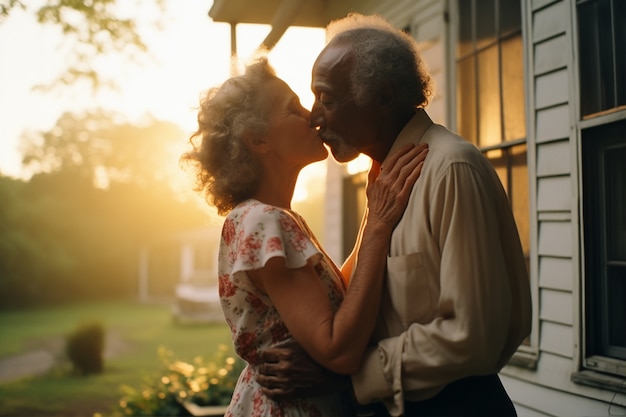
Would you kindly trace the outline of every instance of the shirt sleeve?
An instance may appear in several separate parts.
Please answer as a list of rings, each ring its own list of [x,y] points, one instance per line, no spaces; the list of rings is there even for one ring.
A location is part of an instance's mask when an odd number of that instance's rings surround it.
[[[366,354],[360,373],[353,377],[354,392],[360,403],[384,400],[392,415],[401,415],[406,392],[412,400],[425,399],[434,395],[450,382],[472,375],[484,375],[499,372],[509,332],[511,312],[511,285],[503,247],[509,244],[501,237],[498,210],[504,208],[502,198],[507,198],[500,185],[487,170],[481,170],[466,163],[457,163],[451,165],[432,192],[427,216],[433,239],[437,243],[440,255],[439,272],[440,293],[433,319],[425,323],[412,323],[402,334],[382,340]],[[414,276],[409,279],[420,279]]]
[[[271,206],[257,205],[242,220],[236,233],[234,246],[230,252],[233,264],[232,275],[238,272],[262,268],[272,257],[281,257],[285,259],[287,268],[299,268],[304,266],[308,263],[315,264],[321,259],[321,254],[308,235],[289,212]]]

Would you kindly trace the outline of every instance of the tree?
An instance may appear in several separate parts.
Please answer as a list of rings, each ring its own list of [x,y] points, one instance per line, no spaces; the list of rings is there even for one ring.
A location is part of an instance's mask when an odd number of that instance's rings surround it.
[[[96,110],[80,114],[66,113],[61,116],[54,127],[49,131],[23,137],[23,165],[30,171],[36,173],[54,172],[71,170],[77,175],[90,181],[98,188],[108,188],[114,183],[131,183],[145,188],[154,186],[162,189],[164,185],[174,189],[179,188],[182,175],[178,162],[178,158],[186,141],[185,134],[176,124],[147,117],[139,124],[124,122],[122,116],[100,110]]]
[[[80,80],[88,80],[95,89],[105,83],[94,66],[95,58],[102,55],[119,54],[134,62],[147,52],[147,48],[137,29],[137,25],[132,15],[123,15],[128,10],[141,10],[140,6],[149,6],[164,9],[164,0],[151,0],[135,1],[134,8],[122,8],[122,2],[115,0],[43,0],[39,2],[28,2],[21,0],[0,0],[0,25],[6,20],[15,9],[21,9],[33,15],[38,23],[58,27],[66,41],[72,43],[72,53],[66,69],[52,85],[68,85]]]
[[[64,114],[51,130],[29,138],[25,157],[35,174],[27,181],[0,177],[0,198],[3,202],[0,209],[0,305],[5,307],[52,303],[107,297],[128,297],[136,294],[138,254],[140,248],[161,240],[179,231],[204,225],[208,216],[198,203],[199,199],[182,198],[170,183],[170,176],[183,175],[178,163],[180,145],[186,142],[185,136],[176,125],[150,118],[140,125],[133,125],[101,111],[82,115]]]

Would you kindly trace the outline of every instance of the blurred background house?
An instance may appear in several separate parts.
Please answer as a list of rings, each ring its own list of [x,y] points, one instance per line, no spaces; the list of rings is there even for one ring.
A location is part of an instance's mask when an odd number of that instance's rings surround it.
[[[138,285],[139,299],[144,302],[167,301],[174,300],[172,307],[173,320],[178,323],[222,322],[223,318],[218,293],[217,262],[221,229],[219,224],[185,231],[162,239],[157,243],[145,247],[140,251]]]
[[[274,0],[215,0],[208,14],[214,21],[231,23],[231,52],[237,54],[236,23],[269,23],[273,28],[261,43],[271,48],[291,25],[321,27],[351,11],[380,14],[416,38],[435,82],[436,94],[427,109],[434,121],[447,125],[480,148],[497,170],[510,198],[525,251],[533,294],[534,323],[531,335],[502,372],[502,378],[521,416],[573,415],[625,415],[626,407],[626,148],[626,2],[620,0]],[[363,205],[364,174],[329,162],[326,180],[323,245],[338,263],[345,259],[355,237]]]

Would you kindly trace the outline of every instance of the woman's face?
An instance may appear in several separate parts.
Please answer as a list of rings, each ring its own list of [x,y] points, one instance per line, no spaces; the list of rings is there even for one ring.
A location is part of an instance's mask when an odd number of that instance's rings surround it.
[[[269,115],[270,123],[265,137],[269,145],[270,150],[275,156],[278,163],[295,164],[299,169],[311,163],[326,159],[328,151],[323,144],[317,130],[310,125],[310,112],[301,105],[298,97],[284,81],[276,77],[265,85],[263,94],[266,98],[266,105],[270,107]]]

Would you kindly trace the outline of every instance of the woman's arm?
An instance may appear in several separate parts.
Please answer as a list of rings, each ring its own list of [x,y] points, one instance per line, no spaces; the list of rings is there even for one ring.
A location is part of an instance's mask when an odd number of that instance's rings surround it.
[[[371,172],[367,191],[368,203],[367,219],[362,236],[362,243],[358,253],[359,261],[343,302],[337,312],[333,313],[327,293],[311,265],[295,269],[286,269],[284,258],[271,258],[263,268],[248,272],[253,281],[267,292],[292,335],[305,350],[320,364],[339,373],[351,374],[359,369],[362,355],[373,330],[378,312],[390,237],[393,229],[405,209],[413,184],[418,177],[427,151],[425,147],[411,147],[401,150],[390,159],[390,165],[377,177]]]

